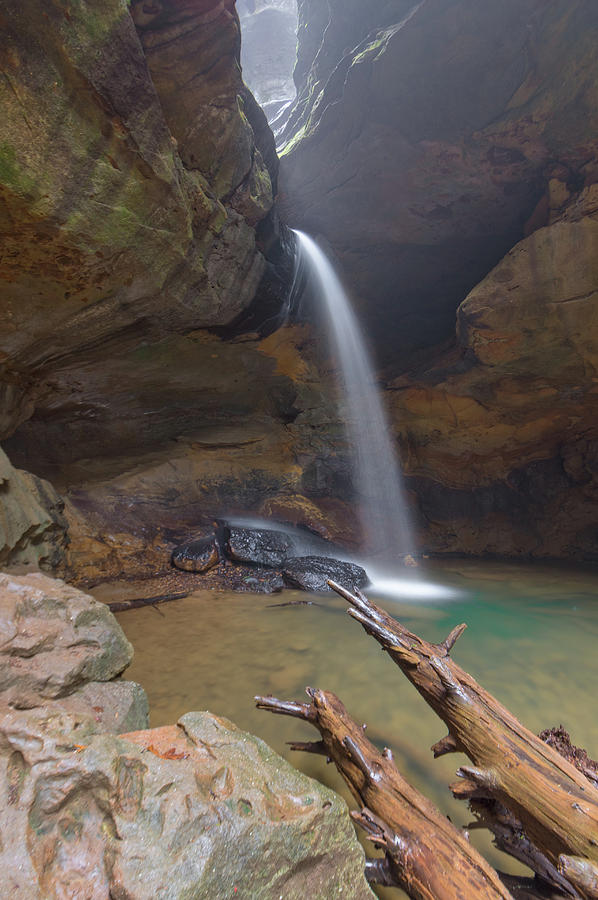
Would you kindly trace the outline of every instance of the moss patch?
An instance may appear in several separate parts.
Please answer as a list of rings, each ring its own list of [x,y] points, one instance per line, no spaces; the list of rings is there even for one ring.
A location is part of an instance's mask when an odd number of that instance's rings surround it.
[[[34,180],[21,169],[17,161],[17,154],[13,146],[3,141],[0,145],[0,182],[12,189],[20,193],[29,193],[34,186]]]

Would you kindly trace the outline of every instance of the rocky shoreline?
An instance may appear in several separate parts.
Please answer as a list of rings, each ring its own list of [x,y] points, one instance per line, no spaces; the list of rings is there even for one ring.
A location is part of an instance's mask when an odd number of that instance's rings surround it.
[[[3,802],[3,840],[0,852],[0,895],[35,900],[72,897],[180,900],[184,897],[321,898],[364,898],[373,896],[364,877],[364,857],[343,801],[335,793],[295,770],[258,738],[237,729],[231,722],[207,712],[190,712],[168,728],[148,729],[148,702],[140,685],[119,678],[132,659],[133,649],[106,605],[59,580],[35,573],[22,576],[0,575],[0,627],[4,636],[0,653],[0,791]]]

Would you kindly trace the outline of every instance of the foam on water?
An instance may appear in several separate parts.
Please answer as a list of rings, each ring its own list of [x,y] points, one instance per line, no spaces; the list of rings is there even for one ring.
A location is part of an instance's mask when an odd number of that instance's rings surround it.
[[[462,592],[454,588],[434,582],[425,581],[420,578],[399,578],[377,577],[375,571],[372,575],[372,582],[367,591],[369,596],[379,596],[399,600],[404,603],[412,601],[423,601],[436,602],[446,600],[454,600],[462,596]]]

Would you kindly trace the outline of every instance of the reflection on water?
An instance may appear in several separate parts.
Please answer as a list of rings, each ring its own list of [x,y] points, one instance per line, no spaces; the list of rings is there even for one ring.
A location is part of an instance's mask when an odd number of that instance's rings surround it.
[[[312,739],[316,733],[304,723],[255,710],[252,698],[256,694],[272,694],[287,699],[302,699],[305,685],[336,691],[356,721],[367,723],[369,737],[380,746],[390,745],[401,773],[460,825],[470,820],[465,806],[453,800],[447,787],[463,757],[453,755],[434,761],[428,748],[445,734],[445,728],[378,645],[346,614],[347,604],[336,596],[314,598],[314,605],[283,606],[275,605],[307,596],[290,592],[272,596],[199,592],[188,598],[160,606],[161,615],[150,607],[119,614],[118,619],[135,648],[135,660],[125,676],[141,683],[149,695],[152,726],[173,722],[186,711],[207,709],[232,719],[239,727],[256,733],[300,769],[340,790],[340,778],[319,757],[289,751],[286,741]],[[598,575],[531,566],[454,563],[435,570],[431,579],[457,589],[456,600],[419,605],[382,598],[379,602],[412,630],[433,641],[443,639],[455,624],[466,621],[469,627],[453,651],[453,657],[533,731],[561,723],[570,731],[572,740],[595,758],[598,754],[598,717],[594,715],[596,682],[598,675]],[[492,851],[492,863],[510,871],[517,871],[507,857]]]

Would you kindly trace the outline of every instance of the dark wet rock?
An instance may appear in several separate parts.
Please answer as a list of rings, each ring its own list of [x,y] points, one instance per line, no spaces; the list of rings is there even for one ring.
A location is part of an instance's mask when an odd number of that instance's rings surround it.
[[[326,557],[307,556],[288,559],[283,569],[283,576],[285,583],[289,586],[312,592],[331,591],[327,584],[328,579],[333,580],[348,588],[363,587],[367,584],[369,580],[366,572],[362,567],[355,564]]]
[[[228,529],[225,545],[225,551],[228,557],[234,561],[270,567],[280,567],[288,557],[292,556],[294,551],[294,545],[291,537],[283,532],[273,530],[248,528],[232,526]]]
[[[232,580],[229,580],[228,586],[235,592],[259,593],[268,594],[277,593],[283,590],[285,586],[284,580],[280,572],[269,569],[264,569],[253,567],[235,567],[232,576]]]
[[[220,559],[218,547],[215,535],[211,535],[181,544],[175,548],[172,554],[172,562],[175,567],[184,571],[200,573],[205,572],[217,565]]]

